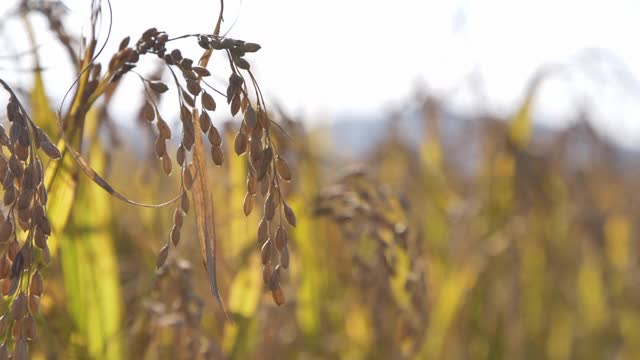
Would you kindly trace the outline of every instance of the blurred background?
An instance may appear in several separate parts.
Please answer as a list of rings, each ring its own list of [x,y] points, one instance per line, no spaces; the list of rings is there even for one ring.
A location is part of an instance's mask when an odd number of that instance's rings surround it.
[[[141,209],[118,202],[84,178],[79,180],[69,220],[61,233],[52,236],[52,262],[44,271],[45,284],[32,358],[178,359],[183,358],[273,359],[640,359],[640,275],[637,234],[640,173],[640,48],[638,42],[640,6],[633,1],[322,1],[225,1],[222,34],[262,45],[261,51],[247,56],[279,128],[274,130],[279,152],[292,168],[293,180],[282,188],[299,221],[290,238],[291,266],[282,276],[287,303],[278,308],[262,281],[259,245],[255,244],[261,205],[245,218],[243,211],[248,161],[233,154],[233,141],[239,122],[223,106],[211,116],[223,136],[224,166],[210,168],[217,219],[220,289],[234,323],[228,322],[209,291],[192,215],[186,218],[180,247],[172,249],[167,266],[155,270],[156,256],[170,234],[172,209]],[[50,19],[57,17],[79,52],[81,36],[90,32],[90,8],[85,1],[4,1],[0,5],[0,77],[12,85],[35,114],[45,106],[56,112],[78,72]],[[147,203],[165,201],[178,191],[179,176],[163,176],[161,165],[153,154],[154,130],[141,117],[144,94],[138,77],[126,75],[107,104],[96,105],[97,138],[86,139],[93,166],[128,196]],[[212,32],[221,6],[218,1],[184,0],[177,2],[111,0],[111,14],[104,2],[97,41],[106,45],[97,61],[107,64],[125,35],[135,39],[154,26],[172,36]],[[174,88],[164,95],[159,109],[174,131],[180,131]],[[229,76],[225,57],[213,58],[210,84],[224,90]],[[166,81],[172,76],[151,59],[139,64],[137,72]],[[182,52],[197,59],[203,51],[193,39],[176,40]],[[54,139],[55,124],[42,124]]]

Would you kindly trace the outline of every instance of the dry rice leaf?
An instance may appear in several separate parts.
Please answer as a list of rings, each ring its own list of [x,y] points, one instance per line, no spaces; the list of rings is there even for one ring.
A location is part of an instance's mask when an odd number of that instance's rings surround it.
[[[206,269],[212,293],[220,305],[226,317],[230,319],[219,292],[216,273],[216,236],[214,220],[214,212],[212,194],[208,182],[208,178],[206,168],[206,158],[204,146],[201,137],[197,135],[193,150],[193,162],[199,175],[196,178],[193,185],[192,192],[198,236],[200,242],[204,265]],[[194,116],[197,117],[197,111]]]

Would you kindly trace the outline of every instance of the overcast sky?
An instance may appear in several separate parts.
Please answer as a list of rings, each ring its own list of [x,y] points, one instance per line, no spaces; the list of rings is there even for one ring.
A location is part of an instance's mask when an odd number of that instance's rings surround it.
[[[574,64],[569,69],[550,78],[542,88],[536,107],[536,116],[558,126],[574,113],[576,102],[588,103],[596,117],[598,126],[627,145],[640,144],[640,91],[633,78],[640,78],[640,46],[636,37],[640,32],[640,5],[635,1],[553,1],[549,0],[513,1],[484,0],[480,1],[338,0],[309,1],[291,0],[227,0],[225,30],[236,20],[229,36],[260,43],[263,49],[248,57],[271,101],[280,103],[287,109],[317,121],[327,121],[339,114],[368,114],[398,106],[419,87],[427,88],[439,94],[456,94],[454,104],[462,110],[486,109],[498,112],[512,111],[533,73],[544,64]],[[212,31],[218,12],[219,1],[189,0],[172,1],[128,0],[112,0],[114,19],[112,37],[106,53],[113,52],[121,38],[130,34],[134,39],[148,27],[155,26],[174,35]],[[47,34],[37,37],[44,52],[44,65],[51,69],[46,76],[68,81],[69,68],[51,38]],[[86,31],[87,0],[64,0],[70,10],[69,25],[78,32]],[[585,61],[585,49],[597,49],[615,55],[616,65],[612,67],[603,61]],[[12,32],[13,47],[21,48],[20,22],[14,21],[2,29]],[[623,87],[614,77],[623,66],[631,72]],[[7,70],[15,64],[0,61],[0,77],[10,76]],[[482,89],[487,97],[482,103],[470,89]],[[0,14],[4,14],[14,1],[1,0]],[[12,48],[3,41],[0,52]],[[477,80],[472,87],[465,80],[470,78]],[[194,57],[200,51],[194,46]]]

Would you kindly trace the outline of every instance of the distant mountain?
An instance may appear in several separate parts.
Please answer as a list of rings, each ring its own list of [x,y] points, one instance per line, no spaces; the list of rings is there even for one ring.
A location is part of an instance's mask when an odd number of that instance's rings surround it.
[[[386,137],[393,134],[404,140],[410,145],[418,147],[426,133],[421,112],[410,108],[394,116],[384,116],[379,114],[353,113],[340,113],[329,128],[335,144],[340,144],[341,153],[353,158],[360,158]],[[542,124],[545,122],[535,122],[532,131],[533,144],[538,148],[543,149],[554,142],[558,136],[570,134],[571,157],[578,162],[587,163],[593,161],[592,154],[595,150],[591,148],[596,144],[607,149],[614,157],[616,170],[628,172],[640,172],[640,149],[625,147],[599,134],[587,123],[578,123],[570,127],[565,131],[552,128]],[[447,156],[452,156],[455,163],[469,169],[477,165],[476,156],[478,154],[480,138],[478,133],[481,129],[482,119],[447,109],[441,112],[439,130],[444,150]]]

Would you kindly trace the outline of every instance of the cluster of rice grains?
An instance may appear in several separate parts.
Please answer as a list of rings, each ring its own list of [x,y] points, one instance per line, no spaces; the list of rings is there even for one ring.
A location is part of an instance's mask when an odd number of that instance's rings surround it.
[[[9,344],[14,343],[13,353],[14,359],[26,359],[28,355],[28,346],[27,342],[35,338],[36,330],[34,317],[38,313],[39,302],[43,292],[43,280],[38,269],[49,263],[50,255],[46,240],[51,233],[51,227],[45,212],[47,201],[47,190],[43,182],[43,165],[38,150],[51,159],[59,159],[61,154],[48,137],[31,119],[7,84],[0,80],[1,84],[10,95],[6,109],[10,127],[8,135],[0,124],[0,176],[4,192],[2,206],[0,213],[0,244],[3,250],[0,260],[0,291],[3,297],[8,298],[9,306],[5,313],[0,316],[0,359],[9,359]]]
[[[112,59],[108,69],[115,74],[115,79],[132,70],[142,55],[154,54],[163,61],[171,74],[178,92],[182,136],[175,157],[181,172],[183,193],[174,212],[169,239],[175,247],[179,244],[183,218],[190,208],[188,193],[198,175],[191,156],[196,137],[205,134],[209,142],[212,161],[218,166],[223,165],[222,136],[212,121],[210,113],[216,111],[217,105],[213,96],[203,88],[202,84],[226,98],[232,117],[241,112],[243,119],[234,141],[234,151],[238,156],[248,153],[247,191],[243,205],[244,214],[248,215],[253,211],[256,196],[259,191],[264,199],[263,216],[258,227],[257,241],[261,246],[264,282],[272,292],[275,304],[282,305],[285,301],[280,282],[281,272],[289,267],[288,233],[287,226],[296,226],[296,216],[282,196],[280,181],[291,181],[291,172],[285,160],[279,155],[270,133],[271,123],[260,88],[244,55],[258,51],[259,45],[229,38],[200,34],[183,36],[172,40],[165,32],[152,28],[145,31],[134,47],[128,47],[129,39],[123,39],[119,51]],[[179,49],[168,50],[166,46],[170,41],[192,37],[197,39],[198,44],[207,51],[215,50],[227,56],[231,72],[225,94],[216,90],[202,79],[211,75],[205,67],[195,65],[193,60],[184,56]],[[155,144],[155,154],[161,161],[164,172],[169,175],[172,171],[172,160],[167,151],[166,141],[172,137],[171,130],[160,114],[157,102],[158,96],[170,89],[165,83],[146,79],[139,75],[144,85],[146,97],[142,112],[145,119],[156,124],[158,134]],[[158,254],[157,266],[161,267],[166,261],[171,246],[168,241]],[[255,97],[253,104],[250,96]]]
[[[198,295],[191,263],[183,259],[167,259],[167,264],[158,270],[152,287],[146,294],[144,300],[136,311],[131,314],[129,326],[132,339],[131,344],[135,347],[132,352],[136,354],[146,354],[146,358],[193,359],[214,359],[223,358],[222,352],[206,330],[201,327],[201,320],[206,309],[203,299]],[[169,346],[163,343],[163,338],[170,337],[171,341]]]
[[[373,293],[364,293],[374,305],[373,309],[387,309],[378,312],[373,316],[375,336],[381,339],[392,337],[386,311],[393,312],[394,321],[402,322],[407,333],[421,334],[428,319],[428,311],[427,302],[424,296],[427,292],[425,284],[426,270],[423,260],[422,234],[409,228],[410,204],[406,196],[378,180],[363,167],[354,167],[345,172],[336,184],[322,190],[315,199],[314,216],[329,218],[337,225],[346,241],[342,245],[348,247],[351,255],[349,273],[358,288],[369,289]]]

